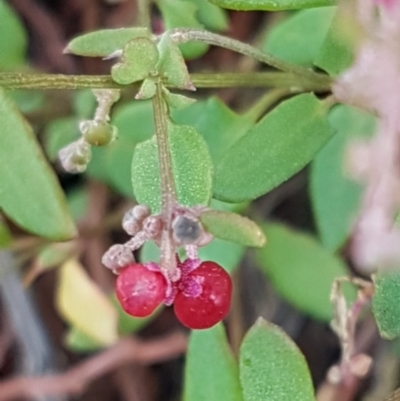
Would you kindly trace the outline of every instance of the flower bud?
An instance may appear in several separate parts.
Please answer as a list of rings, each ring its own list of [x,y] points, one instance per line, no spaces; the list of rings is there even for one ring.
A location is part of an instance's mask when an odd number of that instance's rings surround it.
[[[201,227],[199,222],[184,216],[178,216],[173,222],[172,226],[173,232],[175,238],[180,244],[185,245],[191,244],[197,241],[201,235],[202,231]]]
[[[91,149],[89,144],[83,140],[78,140],[61,149],[59,152],[59,159],[62,166],[67,172],[74,173],[80,173],[86,170],[87,165],[91,158]]]
[[[102,258],[102,262],[106,267],[110,269],[115,273],[121,268],[135,261],[131,250],[127,247],[121,244],[116,244],[111,246],[108,251],[104,254]]]

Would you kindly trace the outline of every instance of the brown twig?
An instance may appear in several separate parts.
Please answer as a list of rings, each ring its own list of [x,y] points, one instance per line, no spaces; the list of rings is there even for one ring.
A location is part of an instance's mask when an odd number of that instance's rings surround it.
[[[182,332],[175,332],[159,339],[144,342],[131,337],[123,339],[112,347],[94,356],[72,368],[64,373],[37,377],[17,377],[6,381],[0,382],[0,401],[7,401],[19,399],[24,399],[37,398],[45,396],[67,395],[76,396],[82,393],[89,384],[94,380],[112,371],[118,367],[134,362],[140,364],[147,365],[171,359],[184,352],[187,346],[187,338]]]

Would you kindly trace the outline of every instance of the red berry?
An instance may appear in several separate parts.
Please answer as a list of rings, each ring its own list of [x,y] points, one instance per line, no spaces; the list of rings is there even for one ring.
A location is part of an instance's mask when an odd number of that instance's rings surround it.
[[[144,317],[149,315],[164,301],[167,285],[165,278],[160,272],[151,270],[144,265],[135,263],[126,266],[120,273],[116,281],[116,295],[126,313],[136,317]]]
[[[183,278],[174,302],[174,311],[179,321],[186,326],[193,329],[205,329],[211,327],[221,321],[226,316],[229,311],[232,291],[232,282],[230,277],[226,271],[216,263],[209,261],[199,264],[201,265]]]

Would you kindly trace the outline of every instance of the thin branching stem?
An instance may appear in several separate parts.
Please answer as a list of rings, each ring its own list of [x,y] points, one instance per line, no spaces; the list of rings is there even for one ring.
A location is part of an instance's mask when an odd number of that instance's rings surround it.
[[[153,100],[154,119],[155,125],[159,164],[161,192],[161,210],[164,225],[161,240],[161,247],[160,264],[165,273],[172,281],[176,281],[178,272],[176,265],[175,254],[171,231],[173,210],[177,203],[176,192],[168,134],[168,120],[169,118],[167,108],[162,93],[162,84],[160,80],[157,84],[157,90]]]
[[[291,73],[303,78],[312,79],[316,82],[325,83],[331,79],[325,75],[318,74],[311,70],[279,59],[270,54],[265,53],[250,45],[231,38],[220,35],[209,31],[189,28],[178,28],[170,31],[171,38],[177,43],[183,43],[191,41],[198,41],[225,48],[244,55],[255,59],[261,62],[284,72]]]
[[[308,91],[323,92],[330,92],[330,82],[323,74],[314,74],[320,77],[324,77],[324,82],[316,81],[310,78],[300,78],[296,74],[283,72],[253,72],[249,73],[201,73],[191,74],[191,80],[197,88],[213,88],[246,87],[287,88],[304,92]],[[24,89],[39,90],[63,90],[115,88],[131,88],[137,91],[140,85],[140,82],[128,86],[120,85],[113,81],[110,75],[78,75],[44,74],[4,73],[0,73],[0,87],[12,90]]]

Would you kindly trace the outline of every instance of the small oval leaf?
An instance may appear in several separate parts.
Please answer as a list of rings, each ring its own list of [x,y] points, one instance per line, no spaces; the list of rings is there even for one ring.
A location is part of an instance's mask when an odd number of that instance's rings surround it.
[[[191,333],[186,361],[185,374],[184,401],[203,401],[218,400],[243,401],[237,366],[227,340],[222,324],[221,323],[208,330],[198,330]]]
[[[210,3],[206,0],[188,0],[195,4],[198,8],[196,16],[200,23],[202,23],[207,30],[224,31],[229,28],[229,21],[228,16],[226,11]]]
[[[34,234],[55,240],[66,240],[76,235],[76,229],[68,208],[65,197],[54,173],[47,162],[31,128],[12,101],[7,97],[4,91],[0,89],[0,125],[2,131],[0,137],[0,208],[14,221],[20,226]]]
[[[268,224],[264,229],[269,243],[262,249],[257,251],[257,259],[262,269],[271,281],[273,286],[282,297],[300,310],[317,319],[328,321],[333,317],[333,309],[330,299],[331,287],[335,278],[347,276],[348,272],[343,262],[320,245],[315,239],[308,235],[291,229],[281,224]],[[355,290],[351,287],[346,288],[345,294],[354,297]]]
[[[200,100],[191,106],[183,110],[173,111],[173,120],[180,124],[193,125],[201,134],[207,143],[214,165],[217,165],[225,154],[232,146],[236,142],[253,126],[253,121],[246,115],[239,115],[226,106],[221,100],[215,97],[212,97],[205,101]]]
[[[211,196],[212,174],[212,164],[207,146],[200,134],[193,127],[177,125],[168,123],[168,133],[172,163],[178,201],[181,205],[192,206],[201,204],[208,205]],[[132,183],[135,196],[138,202],[149,205],[153,213],[161,211],[161,192],[156,137],[149,140],[138,144],[134,152],[132,164]]]
[[[140,28],[105,29],[92,32],[79,36],[71,41],[69,43],[64,51],[66,53],[70,53],[83,56],[96,57],[106,57],[119,50],[122,50],[127,43],[134,38],[143,37],[147,38],[151,37],[150,33],[148,29],[139,27]]]
[[[118,315],[108,298],[104,295],[98,287],[89,277],[77,260],[71,259],[60,266],[60,274],[56,297],[56,305],[59,312],[66,321],[99,344],[105,346],[115,343],[118,339]]]
[[[384,339],[392,340],[400,336],[400,269],[394,269],[390,271],[382,271],[373,276],[375,287],[374,295],[372,301],[372,310],[378,326],[380,334]]]
[[[256,223],[249,219],[238,214],[215,210],[210,210],[201,214],[200,220],[208,231],[216,237],[243,245],[253,247],[260,247],[264,246],[266,242],[266,238],[260,227]]]
[[[315,401],[311,378],[305,358],[291,339],[278,327],[259,318],[246,335],[242,343],[240,351],[240,377],[245,401],[258,401],[262,400],[275,401],[291,400]]]
[[[236,10],[241,10],[246,11],[255,10],[276,11],[308,8],[337,5],[337,0],[266,0],[210,0],[210,2],[221,7]]]
[[[320,148],[328,141],[332,133],[327,120],[327,106],[311,94],[303,94],[283,102],[268,114],[226,152],[221,162],[216,167],[213,191],[215,198],[230,202],[238,202],[254,199],[266,193],[289,178],[300,170],[311,161]]]
[[[171,39],[168,32],[163,35],[158,45],[158,49],[160,54],[160,58],[157,64],[157,69],[165,78],[168,85],[178,88],[189,90],[195,90],[192,82],[184,59],[179,48]]]
[[[154,70],[159,57],[157,46],[150,39],[143,37],[139,37],[129,41],[124,47],[121,61],[113,66],[111,70],[111,75],[114,81],[122,85],[127,85],[144,79]]]

